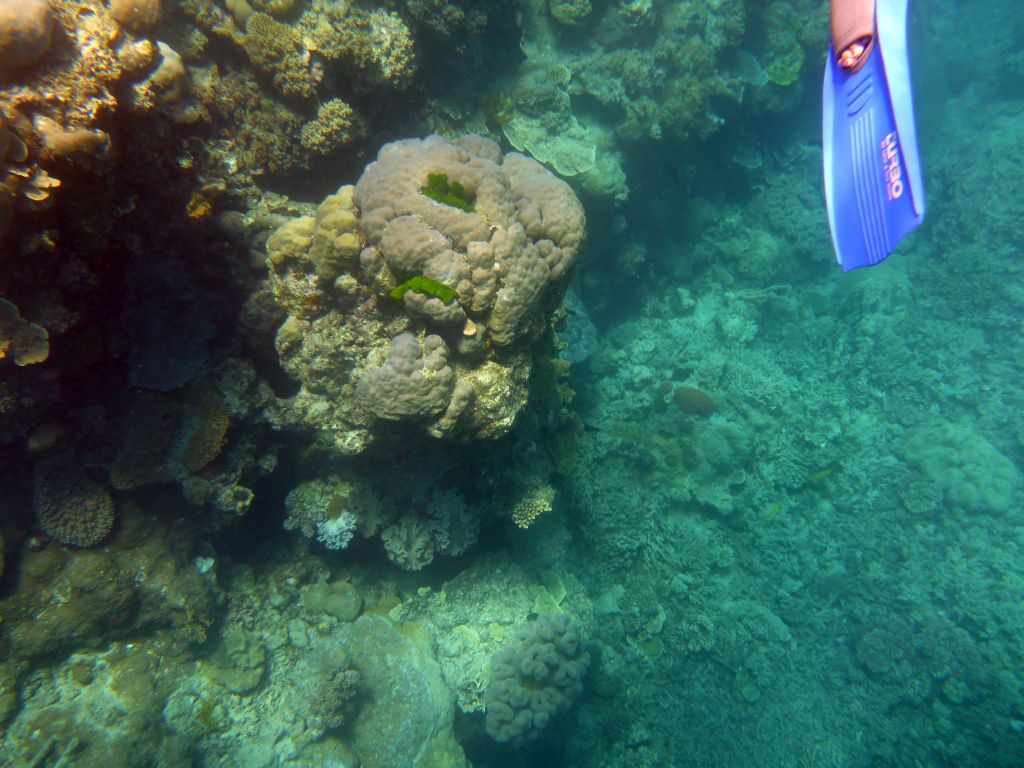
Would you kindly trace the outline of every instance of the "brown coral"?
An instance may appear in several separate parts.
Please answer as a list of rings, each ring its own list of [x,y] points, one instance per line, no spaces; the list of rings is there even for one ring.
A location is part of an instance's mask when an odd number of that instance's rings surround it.
[[[378,9],[369,12],[353,8],[342,29],[347,49],[359,67],[370,73],[374,80],[388,83],[401,89],[411,84],[415,71],[412,37],[408,29],[396,13]]]
[[[160,0],[110,0],[110,13],[121,25],[138,32],[146,30],[154,26],[160,17]]]
[[[48,536],[65,545],[84,547],[96,545],[108,535],[113,525],[115,512],[113,502],[107,490],[89,478],[81,467],[68,457],[61,456],[43,460],[36,464],[33,475],[33,503],[40,527]]]
[[[680,386],[675,389],[673,397],[678,408],[685,414],[707,417],[715,412],[716,407],[712,399],[700,389],[687,386]]]
[[[407,26],[396,13],[380,9],[369,11],[351,8],[339,3],[314,3],[313,8],[305,13],[299,23],[305,40],[326,60],[348,63],[359,69],[372,85],[387,85],[400,89],[410,86],[416,71],[412,36]]]
[[[107,152],[110,142],[110,136],[103,131],[80,128],[66,129],[54,121],[42,116],[37,116],[33,122],[35,130],[43,145],[43,156],[47,159],[64,159],[81,161]]]

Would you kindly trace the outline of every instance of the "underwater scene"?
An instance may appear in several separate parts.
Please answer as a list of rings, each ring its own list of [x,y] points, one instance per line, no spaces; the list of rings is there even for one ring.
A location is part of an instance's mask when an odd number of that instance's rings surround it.
[[[1024,10],[1018,1],[810,0],[0,0],[0,768],[955,768],[1024,766]],[[862,114],[888,128],[859,147]]]

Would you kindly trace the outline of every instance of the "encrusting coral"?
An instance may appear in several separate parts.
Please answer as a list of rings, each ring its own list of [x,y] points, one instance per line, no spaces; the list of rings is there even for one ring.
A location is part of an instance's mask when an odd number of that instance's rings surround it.
[[[364,374],[357,384],[357,396],[367,410],[380,418],[390,420],[435,416],[444,409],[450,398],[454,383],[454,375],[448,364],[448,349],[443,339],[435,335],[427,336],[421,344],[412,333],[404,333],[394,339],[385,364]]]
[[[111,16],[124,26],[135,31],[144,31],[154,26],[160,18],[160,0],[111,0],[110,5]]]
[[[121,433],[119,449],[110,467],[110,478],[114,487],[121,490],[131,489],[154,483],[186,479],[190,473],[197,472],[212,462],[221,453],[232,417],[221,395],[206,381],[197,381],[180,393],[167,394],[140,390],[126,414]]]

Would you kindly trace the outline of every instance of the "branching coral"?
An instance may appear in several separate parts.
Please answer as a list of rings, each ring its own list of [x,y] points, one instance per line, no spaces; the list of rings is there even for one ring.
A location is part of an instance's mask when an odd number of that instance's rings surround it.
[[[310,67],[310,53],[298,32],[291,27],[276,20],[264,13],[254,13],[248,20],[242,44],[254,66],[272,79],[275,86],[286,96],[311,97],[316,89]]]
[[[318,155],[329,155],[358,137],[362,131],[359,121],[350,105],[341,99],[332,99],[319,107],[316,119],[303,126],[301,133],[301,141],[303,146],[312,153]]]
[[[358,69],[371,84],[386,85],[400,89],[408,88],[416,72],[412,36],[398,14],[380,9],[369,11],[349,7],[345,4],[318,1],[299,21],[305,38],[320,56],[330,62],[346,63]]]

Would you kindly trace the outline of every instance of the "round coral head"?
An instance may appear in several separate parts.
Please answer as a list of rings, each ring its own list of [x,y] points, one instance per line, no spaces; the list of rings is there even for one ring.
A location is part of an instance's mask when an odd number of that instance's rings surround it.
[[[680,386],[675,389],[674,396],[675,403],[683,413],[705,417],[709,416],[717,410],[714,402],[706,393],[697,388],[686,386]]]

